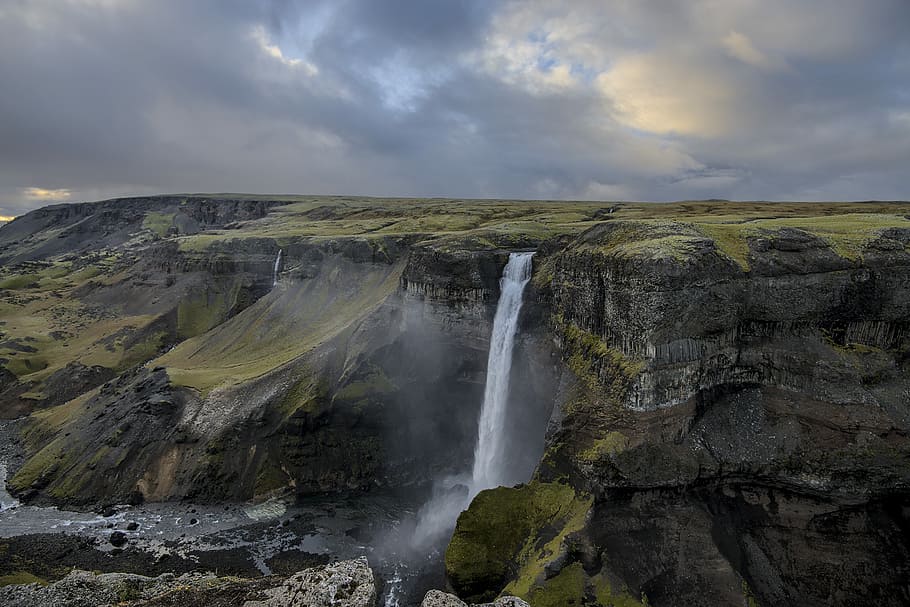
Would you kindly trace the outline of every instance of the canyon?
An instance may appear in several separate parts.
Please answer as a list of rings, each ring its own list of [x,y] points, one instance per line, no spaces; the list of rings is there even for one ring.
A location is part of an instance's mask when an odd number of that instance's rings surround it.
[[[287,511],[323,500],[356,500],[363,512],[375,512],[369,500],[391,500],[398,534],[426,502],[474,498],[432,547],[437,573],[409,580],[419,588],[401,604],[417,604],[430,587],[445,588],[471,604],[514,595],[533,605],[903,605],[910,597],[910,203],[745,203],[701,201],[672,204],[216,195],[173,195],[51,206],[27,214],[0,228],[0,402],[8,492],[0,518],[1,579],[52,582],[65,576],[68,566],[149,575],[144,562],[94,555],[95,543],[40,571],[25,555],[29,546],[55,541],[56,534],[11,531],[15,511],[129,512],[172,505],[198,510],[281,503]],[[495,453],[484,452],[479,421],[489,393],[497,309],[507,295],[499,280],[516,252],[528,263],[514,312],[514,340],[498,401]],[[388,604],[392,574],[382,570],[380,600]],[[308,517],[280,517],[294,534]],[[99,522],[95,542],[114,533]],[[377,555],[389,529],[375,532]],[[139,546],[136,535],[127,535],[127,552]]]

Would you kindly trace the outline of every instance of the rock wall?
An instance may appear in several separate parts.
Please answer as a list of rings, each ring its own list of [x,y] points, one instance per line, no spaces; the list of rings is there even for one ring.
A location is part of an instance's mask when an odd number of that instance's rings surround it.
[[[569,588],[568,599],[606,605],[603,589],[624,592],[628,601],[644,595],[651,605],[783,604],[798,605],[906,604],[910,597],[905,581],[910,571],[910,441],[907,437],[910,419],[910,257],[907,231],[889,230],[865,244],[861,258],[843,258],[828,242],[804,231],[789,228],[750,237],[747,270],[728,256],[708,237],[688,239],[685,251],[650,249],[644,256],[613,248],[613,239],[629,238],[620,227],[605,223],[546,256],[536,274],[566,366],[537,479],[573,487],[579,498],[594,497],[584,523],[547,550],[540,548],[553,537],[551,528],[532,535],[506,559],[514,573],[507,592],[524,583],[525,594]],[[472,517],[487,517],[486,501],[471,505]],[[449,578],[456,581],[463,567],[453,561]],[[469,537],[465,519],[455,534]]]
[[[299,494],[417,485],[469,467],[476,439],[476,422],[482,399],[489,337],[505,253],[429,250],[409,244],[406,239],[371,242],[354,238],[285,246],[279,286],[271,286],[276,244],[268,239],[227,240],[203,251],[182,251],[169,241],[154,245],[130,271],[147,278],[97,286],[82,295],[93,302],[135,300],[133,313],[157,312],[170,319],[169,334],[180,345],[144,368],[139,367],[60,409],[33,416],[24,442],[31,459],[9,484],[24,499],[84,507],[136,499],[161,500],[189,497],[199,501],[249,499],[291,490]],[[549,414],[557,363],[546,330],[530,326],[517,350],[516,376],[527,379],[511,405],[520,412],[510,444],[515,478],[527,478],[543,448],[543,426]],[[64,459],[55,450],[64,443],[69,447]]]

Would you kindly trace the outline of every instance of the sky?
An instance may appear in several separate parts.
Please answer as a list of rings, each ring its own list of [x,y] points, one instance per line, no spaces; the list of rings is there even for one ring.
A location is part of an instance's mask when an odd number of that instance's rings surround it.
[[[624,200],[740,199],[757,200],[910,199],[910,0],[570,0],[0,0],[0,217],[13,216],[47,204],[156,193],[227,192]]]

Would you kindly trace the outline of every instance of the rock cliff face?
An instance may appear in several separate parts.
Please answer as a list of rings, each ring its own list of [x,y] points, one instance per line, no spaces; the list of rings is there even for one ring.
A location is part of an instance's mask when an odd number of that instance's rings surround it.
[[[388,201],[349,199],[262,200],[246,198],[164,197],[52,207],[24,216],[0,230],[0,416],[30,415],[22,424],[26,463],[11,475],[10,488],[23,499],[82,507],[121,501],[258,499],[280,492],[312,493],[415,485],[468,467],[473,452],[499,277],[511,249],[536,249],[534,277],[526,292],[513,364],[508,445],[513,477],[531,483],[481,493],[462,517],[446,558],[449,581],[462,598],[477,603],[507,592],[535,605],[818,604],[907,603],[910,564],[910,205],[754,205],[727,203],[616,206],[608,213],[595,203]]]
[[[666,227],[630,236],[627,225],[606,223],[546,258],[536,282],[549,285],[553,325],[567,366],[538,479],[550,483],[569,483],[581,499],[594,498],[582,522],[554,516],[563,540],[540,551],[554,529],[543,524],[511,553],[507,590],[546,603],[558,588],[562,600],[606,604],[599,596],[622,588],[628,600],[645,595],[651,605],[788,604],[903,604],[908,601],[910,476],[910,375],[908,369],[910,301],[910,230],[886,230],[863,243],[861,257],[844,258],[830,241],[796,228],[763,231],[743,238],[748,250],[737,260],[714,239],[673,228],[683,239],[666,240]],[[506,505],[519,513],[537,498],[518,499],[503,488],[503,496],[475,502],[461,521],[447,561],[455,589],[475,594],[474,580],[460,577],[477,547],[468,539],[472,521]]]
[[[274,238],[237,237],[229,231],[200,248],[172,238],[141,243],[114,278],[81,284],[72,292],[84,303],[112,308],[146,325],[122,330],[117,345],[125,350],[152,335],[155,343],[136,366],[123,370],[73,361],[44,380],[10,382],[6,406],[13,415],[66,403],[34,414],[23,437],[30,459],[9,482],[22,499],[84,507],[113,502],[190,498],[202,501],[257,498],[288,490],[302,494],[422,484],[441,474],[461,471],[471,463],[483,390],[486,353],[506,252],[416,244],[412,235],[367,239],[355,236],[278,243]],[[529,331],[519,351],[517,375],[534,379],[516,392],[515,406],[525,408],[512,436],[514,478],[526,477],[543,447],[543,424],[550,410],[555,362],[545,333]],[[215,217],[257,213],[260,207],[237,210],[230,206]],[[280,283],[273,287],[275,259],[281,248]],[[28,389],[35,397],[23,403],[18,395]]]

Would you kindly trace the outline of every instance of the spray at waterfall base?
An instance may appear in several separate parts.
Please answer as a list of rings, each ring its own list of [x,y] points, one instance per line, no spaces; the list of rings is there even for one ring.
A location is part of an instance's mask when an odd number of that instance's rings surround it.
[[[411,542],[415,550],[431,546],[452,530],[459,513],[464,510],[476,494],[485,489],[524,480],[508,478],[504,461],[508,398],[515,339],[525,288],[531,277],[533,252],[511,253],[500,280],[500,296],[494,319],[489,351],[484,396],[478,427],[478,437],[471,474],[446,478],[435,484],[433,497],[419,510]]]

